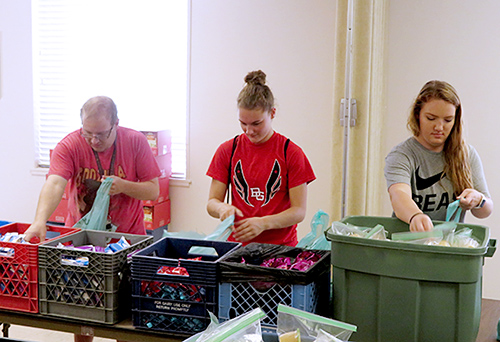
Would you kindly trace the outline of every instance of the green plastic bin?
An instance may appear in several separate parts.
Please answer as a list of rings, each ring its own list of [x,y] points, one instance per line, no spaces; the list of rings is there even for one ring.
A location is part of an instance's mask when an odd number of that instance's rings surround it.
[[[469,226],[473,231],[473,235],[480,243],[480,248],[466,248],[420,245],[401,242],[374,240],[333,234],[330,228],[326,233],[327,239],[331,241],[332,248],[331,257],[333,277],[333,318],[357,325],[359,330],[352,336],[352,341],[365,342],[375,341],[380,342],[433,342],[475,342],[479,327],[481,310],[482,278],[482,269],[484,258],[493,256],[496,248],[496,240],[490,240],[488,227],[478,225],[459,223],[457,229]],[[340,222],[366,227],[373,227],[378,224],[382,224],[388,232],[390,238],[392,233],[409,231],[408,224],[396,218],[368,216],[348,216]]]

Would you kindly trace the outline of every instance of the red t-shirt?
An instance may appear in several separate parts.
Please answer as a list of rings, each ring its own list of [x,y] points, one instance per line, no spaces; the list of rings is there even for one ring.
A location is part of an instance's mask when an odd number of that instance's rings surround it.
[[[59,175],[68,181],[68,213],[65,224],[68,226],[72,226],[91,209],[95,195],[96,189],[86,185],[86,180],[100,180],[99,170],[93,150],[77,130],[69,134],[57,144],[51,156],[49,175]],[[113,174],[129,181],[149,181],[162,175],[145,136],[137,131],[122,127],[117,127],[116,152]],[[108,217],[112,224],[117,226],[117,232],[146,235],[144,224],[144,215],[142,201],[135,199],[124,194],[110,196],[110,201]],[[105,175],[108,175],[114,148],[112,147],[98,154]]]
[[[300,147],[290,141],[287,148],[285,162],[285,145],[287,138],[278,133],[274,132],[273,136],[263,144],[253,144],[245,134],[239,134],[231,163],[231,188],[232,204],[241,210],[245,218],[265,216],[282,212],[290,207],[289,189],[314,180],[315,176],[312,168],[306,156]],[[217,150],[207,171],[207,175],[227,185],[229,178],[229,162],[233,146],[233,138],[221,144]],[[249,242],[267,243],[294,246],[298,243],[296,225],[285,228],[266,230]],[[231,235],[229,240],[234,241]],[[237,216],[236,220],[242,219]]]

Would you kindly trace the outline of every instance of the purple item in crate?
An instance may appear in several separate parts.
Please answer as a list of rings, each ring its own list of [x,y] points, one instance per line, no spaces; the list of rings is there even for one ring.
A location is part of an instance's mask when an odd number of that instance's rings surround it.
[[[81,245],[83,246],[78,246],[72,248],[88,251],[94,251],[94,246],[92,245]]]
[[[311,267],[320,259],[319,255],[313,252],[309,251],[303,251],[296,257],[295,262],[291,265],[290,269],[295,270],[302,271],[306,271]]]
[[[105,251],[105,247],[99,246],[94,246],[94,250],[95,252],[104,253]]]
[[[279,269],[289,269],[291,265],[291,261],[290,257],[284,257],[280,258],[276,258],[274,265],[274,267],[278,268]]]
[[[299,260],[292,264],[289,269],[293,270],[304,271],[308,270],[310,267],[314,265],[314,261],[308,260]]]
[[[265,260],[261,263],[260,267],[261,266],[264,267],[274,267],[275,258],[270,258]]]
[[[321,256],[311,251],[303,251],[298,255],[296,259],[310,260],[314,262],[318,261],[321,257]]]
[[[270,258],[263,261],[260,266],[264,267],[268,267],[280,269],[291,270],[305,271],[314,265],[316,261],[320,260],[320,255],[310,251],[302,251],[296,258],[292,264],[290,257],[284,257]]]

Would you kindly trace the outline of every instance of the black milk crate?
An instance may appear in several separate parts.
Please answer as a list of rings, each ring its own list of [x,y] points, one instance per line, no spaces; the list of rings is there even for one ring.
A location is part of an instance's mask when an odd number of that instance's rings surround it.
[[[162,331],[183,335],[190,335],[205,330],[210,321],[208,311],[217,315],[218,279],[218,261],[222,256],[239,248],[241,243],[164,237],[133,256],[131,269],[132,277],[132,314],[134,327],[139,328]],[[177,267],[184,268],[186,275],[177,275],[161,271],[167,269],[171,270]],[[187,260],[200,257],[202,260]]]
[[[321,257],[312,267],[305,271],[288,270],[259,266],[263,261],[269,258],[279,256],[286,256],[294,258],[306,249],[296,247],[251,243],[223,257],[219,261],[221,272],[221,281],[219,285],[218,310],[218,317],[220,321],[226,321],[259,307],[267,314],[261,321],[263,331],[273,331],[277,325],[277,310],[279,303],[302,310],[322,315],[328,312],[330,300],[330,251],[320,250],[310,250]],[[245,258],[246,264],[240,261]]]
[[[39,268],[40,314],[110,324],[114,324],[126,317],[130,311],[130,298],[131,294],[130,275],[130,265],[131,261],[128,255],[150,245],[154,241],[152,236],[87,230],[83,230],[72,235],[56,239],[39,247]],[[131,246],[111,254],[69,248],[57,247],[59,243],[77,246],[90,245],[106,247],[108,243],[118,241],[121,237],[125,238]],[[88,258],[88,266],[65,265],[61,260],[81,258]]]

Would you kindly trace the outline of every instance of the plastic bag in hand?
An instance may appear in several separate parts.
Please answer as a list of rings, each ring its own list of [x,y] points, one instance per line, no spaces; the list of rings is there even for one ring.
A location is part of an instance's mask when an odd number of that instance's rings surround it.
[[[90,211],[76,223],[73,227],[90,230],[107,231],[107,221],[108,217],[109,205],[110,200],[109,191],[113,182],[113,178],[106,178],[101,184],[98,190],[92,207]],[[116,230],[115,226],[111,231]]]

